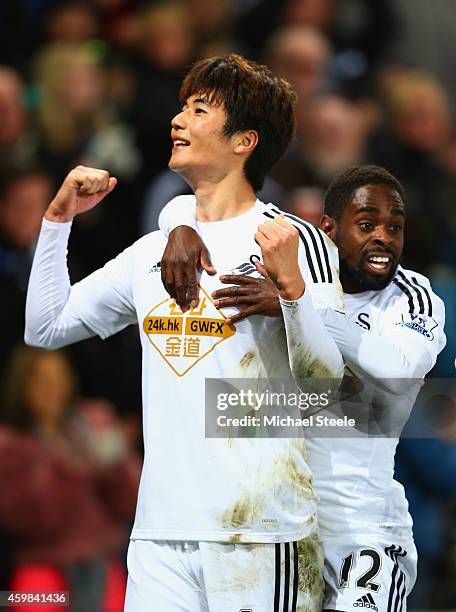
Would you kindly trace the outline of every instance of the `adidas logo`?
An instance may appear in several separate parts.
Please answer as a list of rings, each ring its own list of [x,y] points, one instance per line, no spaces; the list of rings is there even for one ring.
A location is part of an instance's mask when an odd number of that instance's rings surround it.
[[[148,273],[159,272],[161,271],[161,262],[159,261],[151,267],[148,271]]]
[[[353,605],[355,607],[367,608],[373,610],[374,612],[378,612],[378,609],[372,596],[370,593],[369,593],[357,599]]]

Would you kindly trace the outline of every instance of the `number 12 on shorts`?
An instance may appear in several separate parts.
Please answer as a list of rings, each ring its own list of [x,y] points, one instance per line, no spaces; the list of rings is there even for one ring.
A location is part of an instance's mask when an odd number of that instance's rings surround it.
[[[361,588],[377,593],[381,586],[377,583],[373,582],[373,580],[379,573],[381,566],[381,558],[378,552],[373,549],[368,548],[357,551],[357,554],[359,558],[367,556],[371,558],[371,567],[355,580],[355,586]],[[349,588],[351,574],[355,557],[355,553],[351,553],[346,557],[344,558],[341,566],[339,582],[339,587],[344,588]]]

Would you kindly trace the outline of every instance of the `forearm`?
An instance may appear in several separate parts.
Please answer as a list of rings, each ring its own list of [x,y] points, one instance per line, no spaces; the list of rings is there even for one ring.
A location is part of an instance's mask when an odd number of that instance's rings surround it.
[[[71,228],[71,223],[54,223],[44,219],[32,266],[27,294],[26,309],[25,342],[33,346],[50,349],[54,349],[93,336],[92,332],[86,328],[72,310],[70,300],[71,288],[66,259],[68,240]]]
[[[395,393],[397,386],[393,379],[402,380],[398,390],[404,391],[404,379],[412,379],[423,378],[433,365],[430,355],[418,347],[415,343],[411,343],[402,338],[396,338],[364,330],[344,315],[330,309],[320,312],[323,322],[327,330],[334,339],[347,364],[351,364],[362,371],[368,377],[382,380],[382,385]]]
[[[340,352],[336,344],[325,328],[317,312],[314,307],[308,290],[307,289],[299,300],[291,301],[280,300],[285,325],[291,370],[294,377],[298,382],[307,378],[319,379],[342,378],[344,371],[344,363]]]

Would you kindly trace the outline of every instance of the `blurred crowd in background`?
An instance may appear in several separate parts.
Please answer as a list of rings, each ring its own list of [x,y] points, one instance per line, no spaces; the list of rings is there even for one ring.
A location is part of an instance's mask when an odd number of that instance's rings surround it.
[[[74,611],[121,610],[125,549],[133,515],[141,458],[140,348],[134,326],[105,341],[94,339],[56,353],[46,353],[23,346],[25,290],[43,212],[67,172],[78,163],[105,169],[119,179],[119,185],[102,205],[75,220],[70,241],[69,266],[73,283],[88,274],[142,235],[157,228],[159,211],[170,198],[190,190],[182,179],[167,169],[170,147],[170,119],[180,110],[179,84],[194,59],[236,52],[269,65],[276,74],[290,80],[298,93],[298,132],[289,150],[272,170],[259,197],[317,224],[323,211],[324,192],[334,175],[351,165],[368,162],[385,166],[404,184],[407,196],[406,246],[403,265],[430,276],[435,290],[446,302],[448,344],[431,375],[453,378],[456,352],[456,105],[456,2],[452,0],[173,0],[16,0],[0,2],[0,306],[3,324],[0,348],[0,375],[4,382],[0,399],[0,588],[23,590],[48,584],[72,590]],[[398,451],[398,472],[410,499],[421,569],[410,608],[456,610],[456,399],[445,413],[446,426],[436,419],[430,438],[403,440]]]

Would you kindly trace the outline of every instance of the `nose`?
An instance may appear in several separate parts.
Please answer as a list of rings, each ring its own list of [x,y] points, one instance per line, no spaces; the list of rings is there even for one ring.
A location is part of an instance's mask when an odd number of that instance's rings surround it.
[[[386,226],[381,225],[376,228],[374,239],[375,244],[387,245],[391,244],[393,241],[391,234]]]
[[[174,130],[180,130],[185,128],[185,110],[184,110],[175,115],[171,121],[171,125]]]

